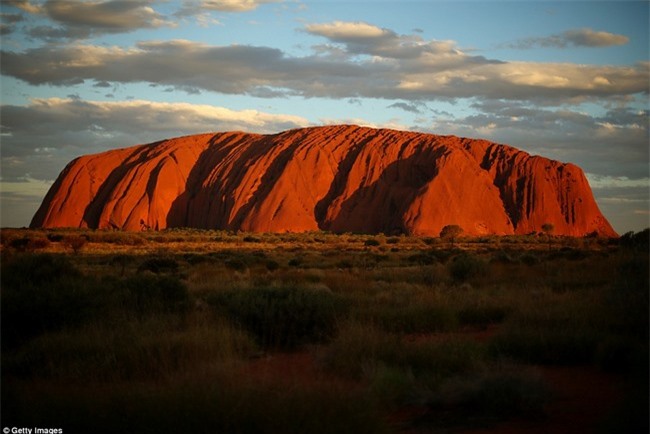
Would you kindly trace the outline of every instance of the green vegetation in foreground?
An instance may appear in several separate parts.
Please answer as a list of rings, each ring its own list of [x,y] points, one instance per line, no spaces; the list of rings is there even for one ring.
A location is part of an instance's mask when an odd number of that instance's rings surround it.
[[[482,426],[513,417],[544,421],[546,404],[553,398],[535,366],[595,366],[627,383],[627,397],[602,422],[603,432],[647,432],[648,391],[648,231],[611,240],[562,238],[549,236],[463,238],[456,233],[453,243],[441,239],[317,233],[301,234],[241,234],[213,231],[175,231],[135,233],[66,230],[36,231],[4,230],[2,236],[2,425],[63,427],[64,432],[390,433],[404,429],[443,430],[467,426]],[[316,372],[307,376],[255,375],[254,364],[274,355],[309,354]],[[404,421],[390,416],[404,408],[421,408],[423,416]]]

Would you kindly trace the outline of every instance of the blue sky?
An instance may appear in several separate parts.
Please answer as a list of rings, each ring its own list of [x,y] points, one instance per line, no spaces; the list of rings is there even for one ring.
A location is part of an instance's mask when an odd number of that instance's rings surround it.
[[[580,166],[586,172],[600,208],[619,233],[649,227],[648,101],[649,71],[649,2],[565,1],[561,2],[407,1],[144,0],[136,1],[3,0],[0,4],[1,163],[0,198],[2,227],[26,226],[58,173],[75,156],[177,136],[212,131],[240,130],[268,133],[310,125],[349,123],[488,139]]]

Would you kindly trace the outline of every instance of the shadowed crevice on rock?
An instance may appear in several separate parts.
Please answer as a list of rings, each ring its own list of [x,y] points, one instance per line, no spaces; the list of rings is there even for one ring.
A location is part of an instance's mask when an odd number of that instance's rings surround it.
[[[325,230],[331,230],[332,225],[332,221],[325,221],[328,209],[334,200],[341,196],[347,184],[350,171],[361,152],[367,144],[377,137],[378,131],[374,134],[365,136],[351,145],[344,159],[338,165],[335,171],[334,179],[325,197],[318,201],[314,210],[314,214],[317,222],[320,229]]]
[[[138,147],[126,158],[124,163],[115,168],[101,185],[98,190],[93,200],[89,203],[84,212],[83,219],[88,228],[96,228],[100,227],[100,219],[105,207],[119,182],[124,180],[125,176],[134,168],[146,161],[148,155],[161,141],[142,147]],[[121,222],[108,221],[111,228],[120,229],[122,228]]]
[[[387,166],[376,181],[364,187],[356,189],[353,194],[344,200],[337,214],[323,229],[339,232],[364,232],[394,234],[410,233],[409,229],[405,224],[404,215],[413,203],[414,199],[422,193],[422,189],[437,175],[436,161],[448,151],[444,147],[421,149],[409,157],[395,161]]]
[[[242,169],[255,155],[265,152],[268,148],[257,148],[251,147],[237,156],[237,149],[251,141],[249,136],[239,133],[212,135],[205,150],[201,152],[187,179],[185,191],[174,200],[167,216],[167,227],[193,227],[205,229],[223,228],[227,225],[228,217],[234,205],[232,198],[226,194],[239,184],[243,175]],[[220,164],[229,163],[241,170],[231,172],[229,177],[220,177],[217,169]]]
[[[228,225],[230,229],[236,229],[242,227],[243,222],[247,218],[254,208],[260,205],[268,196],[274,187],[278,179],[283,173],[286,166],[300,145],[300,142],[294,142],[279,153],[274,159],[262,176],[258,188],[251,192],[251,196],[241,208],[240,207]]]

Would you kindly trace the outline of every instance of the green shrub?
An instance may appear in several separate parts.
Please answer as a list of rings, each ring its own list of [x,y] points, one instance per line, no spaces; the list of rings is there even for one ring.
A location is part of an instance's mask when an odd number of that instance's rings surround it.
[[[384,406],[393,409],[397,408],[400,406],[411,404],[421,401],[421,396],[424,392],[418,382],[412,371],[392,366],[387,366],[380,364],[375,369],[371,376],[370,383],[370,392],[373,396],[377,397]]]
[[[435,256],[429,253],[424,252],[420,252],[406,257],[409,262],[421,265],[431,265],[437,262],[437,260]]]
[[[16,250],[20,252],[22,252],[26,250],[29,243],[30,239],[26,237],[21,237],[23,238],[15,238],[8,241],[9,246]]]
[[[337,318],[341,311],[340,299],[328,291],[323,290],[293,287],[261,287],[250,289],[224,291],[210,296],[207,301],[220,312],[226,314],[230,319],[255,335],[262,346],[275,348],[292,349],[308,343],[322,342],[332,337],[336,331]]]
[[[438,306],[425,303],[421,304],[413,303],[404,306],[388,304],[361,309],[360,319],[376,324],[385,330],[394,332],[407,333],[416,333],[433,332],[453,330],[457,328],[458,323],[454,311],[444,306]]]
[[[95,312],[95,297],[92,291],[92,283],[81,277],[81,273],[63,256],[55,255],[22,255],[2,265],[2,347],[12,347],[43,332],[57,330],[66,326],[76,326]]]
[[[32,286],[38,286],[54,282],[58,280],[70,278],[77,278],[82,275],[73,264],[64,255],[44,254],[27,254],[14,257],[12,260],[3,262],[2,273],[2,288],[21,290],[20,289]]]
[[[177,271],[179,264],[175,259],[166,257],[153,257],[145,260],[138,268],[138,272],[149,271],[158,274],[158,273],[173,272]]]
[[[503,250],[499,250],[495,252],[490,260],[490,262],[492,262],[506,264],[512,264],[516,262],[516,261],[509,252]]]
[[[449,265],[449,271],[452,278],[458,282],[463,282],[473,277],[484,273],[486,269],[485,264],[482,260],[470,254],[462,254],[455,257]]]
[[[649,312],[647,308],[650,303],[650,267],[650,261],[646,252],[627,259],[619,264],[616,277],[613,284],[607,294],[607,307],[612,309],[611,317],[620,323],[627,323],[628,327],[621,329],[621,333],[632,333],[647,340]]]
[[[120,276],[124,276],[125,271],[127,266],[133,262],[134,260],[133,256],[126,254],[117,254],[110,259],[109,264],[120,268]]]
[[[63,243],[68,247],[72,249],[75,254],[78,254],[88,241],[88,237],[81,235],[69,235],[64,238]]]
[[[118,322],[104,321],[80,328],[45,334],[27,343],[14,353],[3,356],[3,371],[22,378],[41,378],[64,382],[104,382],[158,380],[166,379],[180,372],[199,369],[210,363],[221,362],[230,363],[249,356],[255,352],[256,347],[251,337],[228,324],[209,321],[184,322],[172,315],[159,315],[136,319],[122,319]]]
[[[64,237],[64,235],[63,234],[53,233],[48,233],[47,235],[47,239],[51,242],[59,242],[63,241]]]
[[[363,375],[372,377],[377,369],[394,367],[411,373],[417,377],[431,377],[439,379],[476,369],[482,363],[485,353],[483,346],[468,340],[455,340],[412,342],[405,341],[399,335],[382,331],[373,325],[353,323],[347,326],[328,347],[323,357],[323,362],[326,368],[346,377],[359,378]]]
[[[437,340],[418,342],[403,342],[399,352],[384,354],[384,362],[413,370],[416,374],[432,376],[436,378],[447,378],[456,374],[470,372],[476,369],[482,364],[485,354],[483,346],[470,340],[464,339]]]
[[[635,232],[628,232],[623,235],[619,238],[619,244],[623,247],[627,249],[634,249],[647,252],[650,244],[650,228],[647,228],[642,231],[634,233]]]
[[[544,416],[544,408],[550,397],[549,391],[538,374],[531,371],[523,371],[519,369],[504,369],[496,367],[484,372],[468,376],[452,378],[444,382],[431,398],[430,407],[433,413],[432,417],[437,416],[441,411],[443,415],[442,421],[444,425],[444,417],[456,419],[446,421],[447,425],[468,425],[476,424],[519,416],[536,419]],[[441,424],[438,420],[434,424]]]
[[[452,255],[452,251],[448,250],[436,249],[432,250],[429,250],[427,254],[433,257],[439,262],[443,264],[444,264],[449,260]]]
[[[336,263],[336,267],[340,269],[348,269],[353,268],[353,264],[350,260],[346,259],[342,259],[344,260],[341,260]]]
[[[50,242],[47,238],[31,238],[28,243],[27,248],[29,250],[34,250],[43,249],[49,247],[51,243]]]
[[[188,253],[184,255],[183,254],[184,259],[191,265],[195,265],[203,263],[209,261],[209,257],[204,254]]]
[[[241,272],[246,270],[248,267],[247,263],[243,260],[238,258],[232,258],[225,261],[224,264],[227,268],[237,271]]]
[[[144,314],[162,312],[184,312],[190,307],[190,298],[188,290],[182,282],[175,277],[167,276],[145,275],[135,275],[122,280],[112,281],[114,287],[108,290],[118,295],[121,300],[120,307],[128,310],[132,310],[141,315]]]
[[[490,350],[496,356],[505,356],[532,363],[555,365],[572,365],[591,364],[594,360],[599,340],[598,334],[589,328],[581,327],[568,327],[562,324],[554,326],[538,327],[532,326],[511,326],[495,336],[490,343]]]

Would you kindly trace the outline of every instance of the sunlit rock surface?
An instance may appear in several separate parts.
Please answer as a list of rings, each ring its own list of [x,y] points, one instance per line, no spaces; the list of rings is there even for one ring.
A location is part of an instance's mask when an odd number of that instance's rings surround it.
[[[444,225],[455,224],[461,226],[466,234],[524,234],[539,231],[544,223],[554,224],[554,234],[580,236],[596,232],[603,237],[617,235],[599,210],[583,172],[579,167],[528,154],[511,147],[481,140],[344,125],[298,129],[271,135],[261,135],[236,132],[195,135],[80,157],[68,164],[51,188],[33,219],[31,227],[79,227],[136,230],[187,227],[267,232],[325,230],[337,232],[400,233],[437,236]]]

